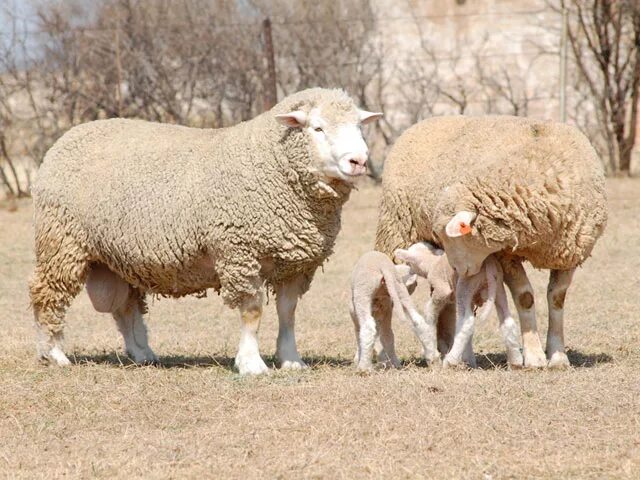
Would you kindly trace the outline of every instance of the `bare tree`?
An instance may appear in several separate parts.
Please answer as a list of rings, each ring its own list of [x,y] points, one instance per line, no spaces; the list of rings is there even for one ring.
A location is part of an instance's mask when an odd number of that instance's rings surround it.
[[[629,172],[632,151],[636,141],[636,133],[638,125],[638,103],[640,99],[640,3],[636,0],[562,0],[552,5],[558,10],[567,8],[569,15],[568,38],[573,54],[573,59],[581,78],[596,104],[596,115],[606,138],[610,167],[613,172]]]

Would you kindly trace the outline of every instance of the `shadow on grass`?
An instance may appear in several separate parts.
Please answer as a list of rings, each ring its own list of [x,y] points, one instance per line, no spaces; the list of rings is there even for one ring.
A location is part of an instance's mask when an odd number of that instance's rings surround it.
[[[227,356],[203,356],[181,355],[159,356],[159,363],[154,365],[159,368],[208,368],[215,367],[234,370],[234,358]],[[138,367],[129,357],[114,352],[90,355],[77,354],[70,357],[75,364],[90,364],[107,365],[117,367]],[[569,349],[567,353],[572,367],[581,368],[591,368],[601,364],[613,362],[613,357],[605,353],[587,353]],[[476,353],[478,369],[483,370],[508,369],[506,353]],[[322,356],[307,356],[302,359],[311,368],[325,367],[336,368],[352,367],[352,360],[340,357]],[[426,368],[428,364],[421,358],[414,357],[403,361],[403,367],[417,366]],[[274,369],[278,364],[275,356],[262,356],[266,364]]]
[[[234,370],[234,357],[223,356],[166,355],[168,356],[159,356],[159,360],[157,364],[151,365],[160,368],[205,368],[216,367],[230,370]],[[73,354],[69,357],[75,365],[89,364],[106,365],[116,367],[139,367],[133,360],[125,355],[114,352],[110,353],[105,353],[89,355],[83,354]],[[323,356],[308,356],[302,359],[309,367],[344,367],[351,366],[352,361],[342,358]],[[275,356],[262,356],[268,367],[275,368],[278,364]]]
[[[567,353],[571,366],[577,368],[591,368],[601,364],[613,362],[613,357],[605,353],[589,353],[568,349]],[[483,370],[502,369],[509,369],[505,353],[478,353],[476,356],[478,368]]]

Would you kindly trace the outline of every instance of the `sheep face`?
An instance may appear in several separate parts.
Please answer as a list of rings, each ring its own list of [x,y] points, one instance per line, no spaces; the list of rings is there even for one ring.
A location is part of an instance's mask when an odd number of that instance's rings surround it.
[[[460,211],[454,215],[434,224],[434,233],[442,244],[447,255],[449,263],[459,276],[468,277],[477,274],[480,270],[485,259],[491,254],[501,250],[499,245],[488,245],[475,228],[476,213],[467,211]]]
[[[337,113],[333,111],[324,113],[321,107],[311,109],[308,113],[301,110],[290,112],[286,114],[276,115],[277,122],[292,128],[300,128],[305,132],[314,152],[315,168],[325,177],[330,180],[335,179],[350,182],[365,174],[368,157],[368,149],[362,135],[361,126],[380,118],[382,114],[369,112],[358,109],[351,111]]]

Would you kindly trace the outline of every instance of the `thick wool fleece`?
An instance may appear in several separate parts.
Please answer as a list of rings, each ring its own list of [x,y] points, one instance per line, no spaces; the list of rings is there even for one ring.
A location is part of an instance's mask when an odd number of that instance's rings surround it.
[[[428,119],[411,127],[396,142],[385,163],[383,191],[376,237],[376,249],[388,254],[422,240],[438,243],[432,231],[443,227],[460,209],[479,213],[474,227],[488,245],[499,246],[504,253],[528,260],[537,268],[565,270],[578,266],[587,258],[606,224],[607,216],[603,167],[596,153],[584,135],[574,128],[563,124],[509,116],[470,117],[457,116]]]
[[[357,108],[350,98],[340,90],[311,89],[292,95],[267,112],[254,119],[226,129],[200,129],[134,120],[114,119],[91,122],[71,129],[47,153],[34,188],[37,265],[32,288],[33,304],[66,303],[82,286],[90,263],[101,262],[141,292],[177,297],[215,288],[229,306],[237,306],[260,287],[259,276],[272,286],[300,274],[306,277],[306,290],[316,269],[330,256],[340,225],[341,206],[349,197],[351,186],[337,180],[324,184],[314,169],[315,149],[303,129],[289,129],[277,123],[274,115],[300,109],[308,112],[316,106],[329,123],[357,121]]]

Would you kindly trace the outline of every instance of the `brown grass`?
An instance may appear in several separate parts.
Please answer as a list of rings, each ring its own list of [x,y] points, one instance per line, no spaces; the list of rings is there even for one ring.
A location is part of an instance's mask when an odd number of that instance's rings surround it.
[[[349,273],[357,257],[373,245],[379,190],[368,185],[355,194],[345,209],[343,227],[334,255],[299,306],[299,348],[313,368],[303,373],[276,372],[265,378],[240,378],[230,369],[238,337],[238,314],[225,308],[214,293],[207,299],[155,300],[150,303],[149,324],[152,344],[164,367],[133,367],[122,355],[121,340],[110,317],[93,312],[84,292],[68,313],[67,350],[79,364],[64,370],[39,366],[34,362],[33,333],[26,286],[33,262],[30,203],[21,203],[17,212],[0,211],[0,327],[4,333],[4,347],[0,353],[0,473],[9,478],[97,477],[178,478],[202,476],[216,478],[361,478],[391,476],[395,478],[638,478],[640,474],[640,314],[640,182],[617,178],[608,182],[611,211],[609,226],[592,257],[578,273],[567,298],[566,336],[573,368],[568,371],[508,371],[494,318],[480,329],[474,341],[481,369],[468,372],[432,371],[420,366],[418,345],[406,325],[395,323],[399,351],[406,363],[405,369],[358,376],[350,364],[355,342],[347,308]],[[271,301],[261,331],[261,346],[269,364],[273,363],[276,329],[275,307]],[[532,271],[538,302],[540,330],[546,332],[545,273]]]

